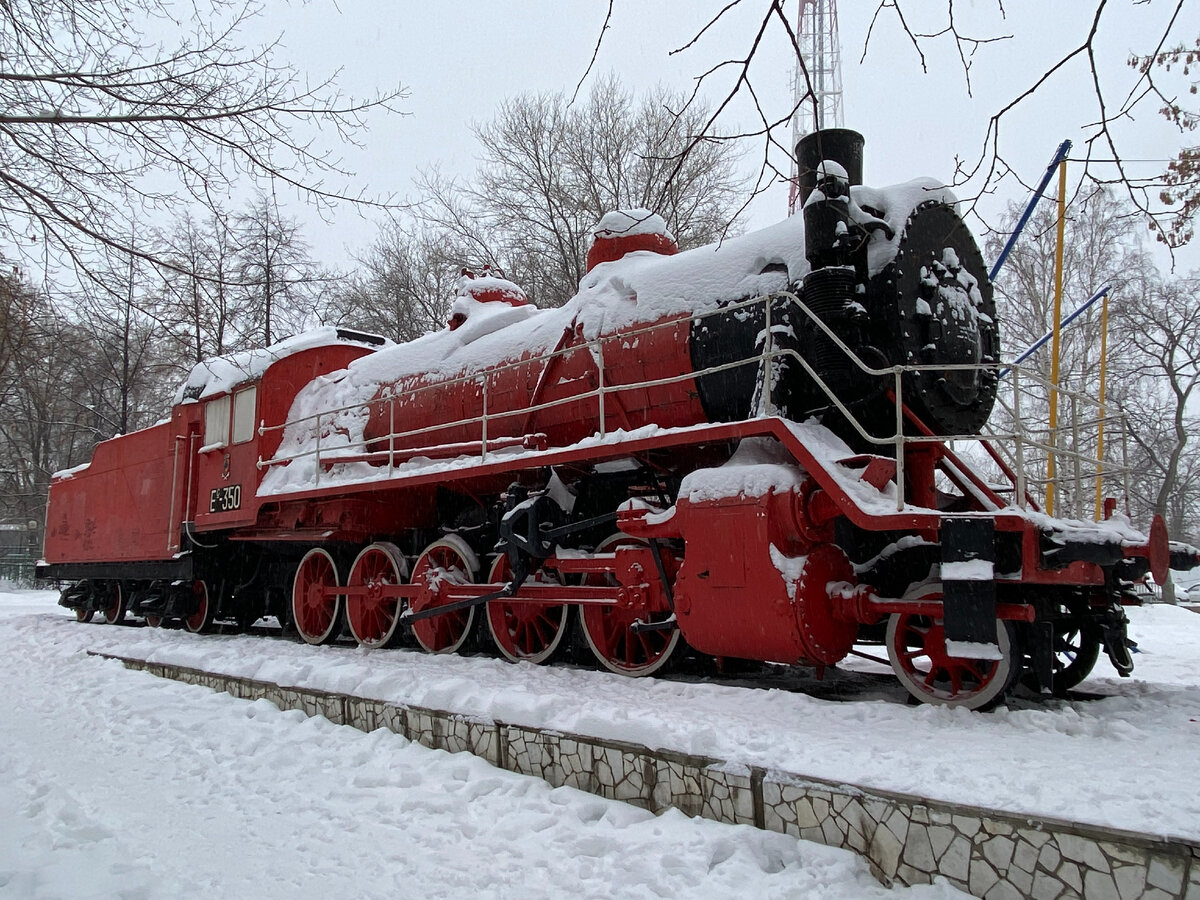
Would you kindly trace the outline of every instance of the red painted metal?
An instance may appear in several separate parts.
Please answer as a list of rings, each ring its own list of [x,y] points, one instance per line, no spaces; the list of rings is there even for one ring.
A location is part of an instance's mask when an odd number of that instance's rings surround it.
[[[562,603],[511,602],[507,600],[495,600],[488,602],[485,610],[489,631],[499,652],[510,661],[525,661],[539,664],[548,661],[561,645],[571,621],[567,605]],[[508,582],[511,571],[507,555],[499,555],[492,566],[488,579],[492,584]],[[556,583],[557,575],[542,568],[530,576],[534,583]]]
[[[327,472],[333,465],[361,462],[377,465],[398,464],[415,458],[440,459],[450,459],[463,456],[482,456],[484,448],[481,440],[456,444],[434,445],[392,452],[384,451],[356,454],[331,454],[322,457],[322,466]],[[487,452],[516,448],[528,450],[545,450],[549,444],[545,434],[527,434],[516,437],[490,439],[487,443]]]
[[[680,473],[724,463],[737,442],[754,437],[779,444],[807,476],[797,489],[703,500],[680,497],[670,517],[647,517],[645,510],[624,509],[618,523],[623,533],[594,553],[552,555],[513,597],[486,602],[487,626],[507,658],[543,662],[560,644],[576,605],[584,635],[603,666],[628,674],[647,674],[665,666],[684,637],[695,649],[715,656],[832,665],[849,653],[861,625],[898,615],[904,642],[928,619],[934,634],[922,647],[939,679],[989,683],[989,673],[937,657],[941,596],[908,600],[882,597],[858,581],[834,528],[843,519],[864,530],[937,537],[942,522],[936,478],[942,472],[964,496],[953,515],[988,517],[998,533],[1020,536],[1021,565],[1017,584],[1104,587],[1102,566],[1079,560],[1054,569],[1043,566],[1043,521],[1011,506],[943,443],[931,440],[904,446],[905,483],[897,486],[897,460],[876,453],[839,458],[801,427],[776,417],[715,424],[706,421],[690,366],[691,318],[683,314],[590,341],[572,323],[549,357],[527,353],[460,380],[413,376],[382,386],[370,403],[364,448],[316,460],[319,474],[345,463],[397,466],[374,480],[259,496],[260,481],[280,447],[281,429],[200,452],[209,400],[177,406],[169,422],[99,446],[90,468],[53,484],[46,553],[48,561],[170,560],[179,551],[181,523],[237,541],[312,544],[294,574],[291,612],[303,639],[318,644],[337,637],[343,596],[351,632],[364,647],[386,646],[398,636],[405,604],[417,613],[494,594],[508,575],[502,556],[481,584],[475,554],[454,536],[427,546],[405,584],[401,552],[377,539],[433,533],[446,526],[439,500],[446,491],[491,510],[513,481],[541,485],[553,469],[586,471],[604,461],[674,456]],[[371,351],[339,345],[301,351],[272,364],[257,381],[255,421],[282,423],[298,392],[313,379]],[[426,650],[450,653],[466,645],[476,612],[469,606],[413,622],[414,634]],[[1145,547],[1124,547],[1125,556],[1147,558],[1157,577],[1169,559],[1165,528],[1157,519]],[[328,546],[335,542],[363,549],[343,586]],[[1032,622],[1033,604],[999,603],[1000,622]],[[404,466],[415,458],[456,459],[452,469]],[[645,540],[661,539],[666,580]],[[908,426],[929,439],[931,431],[905,408]],[[211,619],[208,596],[189,622]],[[643,630],[650,623],[674,623],[678,629]]]
[[[635,631],[633,626],[638,623],[648,624],[666,621],[671,617],[671,606],[665,587],[658,578],[650,575],[655,569],[643,566],[644,555],[626,552],[631,548],[650,553],[637,539],[619,534],[610,537],[597,548],[598,553],[614,552],[614,569],[603,574],[594,572],[584,577],[584,584],[614,587],[623,586],[618,603],[611,605],[588,604],[580,607],[580,621],[585,639],[599,663],[611,671],[630,676],[645,676],[659,671],[671,661],[680,644],[680,635],[675,629]],[[663,563],[669,579],[675,580],[678,562],[670,552],[663,552]]]
[[[412,569],[412,582],[417,591],[409,603],[415,613],[451,603],[448,589],[457,584],[467,585],[475,581],[478,565],[473,553],[461,539],[451,536],[432,544],[424,550]],[[475,608],[469,608],[420,620],[414,623],[413,632],[419,644],[428,652],[451,653],[460,649],[469,637],[474,620]]]
[[[647,251],[665,255],[673,255],[679,252],[678,245],[673,239],[662,233],[644,233],[638,234],[608,236],[597,236],[589,250],[586,261],[586,271],[591,271],[596,265],[617,260],[631,252],[640,251]]]
[[[554,355],[495,361],[497,366],[468,379],[447,381],[415,375],[381,387],[370,404],[370,417],[364,431],[368,452],[383,464],[387,453],[443,444],[468,444],[481,441],[484,388],[487,384],[488,439],[522,437],[528,434],[544,434],[550,447],[568,447],[601,431],[599,398],[594,394],[602,384],[611,392],[605,395],[604,431],[637,429],[649,425],[672,428],[703,424],[706,420],[691,373],[689,350],[690,317],[665,318],[634,338],[619,332],[601,340],[598,352],[576,327],[564,333]],[[647,389],[645,382],[671,378],[681,380]],[[596,359],[604,358],[603,378]]]
[[[869,589],[856,591],[855,595],[835,598],[834,604],[840,615],[853,618],[865,624],[873,624],[888,615],[895,614],[941,618],[943,614],[943,606],[939,595],[915,599],[897,599],[876,597]],[[1033,606],[1019,603],[1001,603],[996,605],[996,618],[1004,621],[1034,622],[1037,614]]]
[[[911,692],[929,702],[980,708],[1001,696],[1014,665],[1020,665],[1010,653],[1000,660],[971,659],[951,656],[947,653],[944,628],[940,620],[911,613],[899,613],[890,624],[888,631],[889,655],[901,678]]]
[[[1156,514],[1152,520],[1147,551],[1150,564],[1150,571],[1152,576],[1158,584],[1163,584],[1168,579],[1170,560],[1169,540],[1165,521],[1161,515]]]
[[[796,523],[804,508],[791,491],[754,497],[735,496],[697,503],[681,497],[670,520],[657,527],[630,510],[619,522],[624,530],[650,537],[684,537],[687,549],[675,585],[675,611],[681,631],[691,647],[712,655],[788,662],[833,663],[843,658],[852,646],[860,624],[832,602],[831,588],[855,587],[854,570],[840,549],[829,543],[813,544]]]
[[[192,585],[192,590],[197,610],[183,620],[185,628],[191,633],[200,633],[208,629],[212,622],[215,610],[210,606],[210,599],[205,582],[201,580],[195,580]]]
[[[44,554],[47,562],[109,562],[170,559],[178,549],[178,533],[188,485],[176,469],[177,452],[181,469],[185,461],[186,445],[176,441],[176,435],[187,435],[195,425],[194,410],[186,406],[175,409],[170,421],[98,444],[87,469],[51,481]]]
[[[98,589],[105,595],[106,604],[101,610],[105,623],[112,625],[119,624],[124,621],[126,614],[126,598],[119,582],[115,581],[108,581],[102,583]]]
[[[233,443],[197,454],[195,462],[196,478],[191,517],[199,532],[253,526],[258,520],[262,501],[256,494],[265,470],[258,469],[258,459],[271,459],[277,452],[282,436],[282,431],[273,430],[240,443]],[[257,388],[254,422],[284,422],[298,392],[316,377],[345,367],[352,361],[375,351],[366,347],[343,343],[300,350],[271,364],[254,384]],[[212,490],[239,487],[237,507],[215,512],[210,505]],[[217,396],[201,401],[193,406],[201,407],[221,398]],[[252,385],[248,383],[233,387],[234,396]],[[197,409],[198,422],[203,423],[203,413]]]
[[[260,476],[255,464],[260,454],[270,458],[278,448],[280,433],[272,432],[237,445],[199,455],[206,402],[188,401],[175,407],[168,421],[98,444],[87,468],[51,482],[44,553],[47,563],[103,563],[172,560],[181,549],[181,523],[195,520],[198,531],[254,524],[261,502],[255,497]],[[272,364],[258,382],[256,421],[283,421],[298,391],[316,376],[340,368],[371,351],[361,346],[337,345],[299,351]],[[208,506],[211,489],[239,485],[240,508],[228,512],[209,514]]]
[[[347,623],[354,638],[362,646],[373,648],[390,646],[398,637],[403,604],[399,597],[391,593],[388,588],[401,585],[403,556],[395,545],[376,543],[363,549],[353,564],[343,593],[346,598]]]
[[[299,564],[294,578],[291,608],[293,621],[299,634],[304,641],[311,644],[324,644],[336,639],[340,615],[340,595],[337,568],[332,556],[323,548],[314,548],[307,553]]]

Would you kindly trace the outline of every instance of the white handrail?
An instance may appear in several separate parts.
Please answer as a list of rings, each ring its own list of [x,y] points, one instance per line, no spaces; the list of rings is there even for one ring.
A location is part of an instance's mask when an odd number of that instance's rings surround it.
[[[398,385],[386,388],[374,399],[327,410],[259,429],[260,434],[311,423],[316,435],[314,448],[259,461],[259,469],[316,456],[314,483],[319,484],[322,463],[337,464],[339,456],[354,455],[354,447],[321,448],[321,422],[335,422],[338,413],[365,410],[369,416],[376,403],[388,405],[388,434],[371,439],[371,443],[387,442],[389,476],[396,470],[397,446],[426,434],[478,426],[480,439],[479,459],[487,461],[493,424],[517,416],[526,416],[562,405],[596,398],[596,435],[607,437],[607,398],[610,394],[680,383],[747,366],[757,367],[759,397],[758,416],[776,416],[771,397],[776,366],[786,359],[796,362],[863,440],[871,445],[891,447],[897,461],[897,485],[904,485],[904,447],[913,444],[958,441],[991,444],[1012,473],[1004,475],[1014,488],[1016,504],[1024,508],[1029,487],[1042,485],[1045,480],[1030,476],[1028,452],[1051,454],[1072,460],[1071,476],[1058,479],[1059,484],[1074,486],[1076,514],[1085,481],[1122,476],[1128,493],[1127,419],[1123,414],[1111,415],[1108,406],[1080,392],[1058,385],[1059,395],[1070,400],[1072,449],[1061,448],[1044,427],[1026,425],[1021,397],[1039,388],[1050,389],[1052,384],[1032,369],[1001,362],[904,365],[877,368],[867,364],[794,293],[779,293],[733,302],[713,310],[679,316],[626,331],[592,339],[533,358],[499,364],[484,372],[474,371],[441,381],[419,383],[420,375],[409,376],[405,397],[482,380],[482,414],[400,431],[396,431],[396,402],[402,393]],[[761,305],[764,328],[761,351],[747,357],[698,370],[625,384],[610,384],[606,370],[603,342],[629,338]],[[904,378],[927,372],[997,372],[1011,368],[1011,405],[1002,390],[997,392],[997,406],[1011,421],[1012,429],[969,434],[913,435],[904,433]],[[870,432],[803,355],[789,347],[777,348],[773,336],[774,302],[790,303],[861,372],[870,377],[887,377],[893,384],[896,413],[893,434],[881,437]],[[547,366],[560,356],[590,352],[597,368],[596,387],[561,398],[529,404],[518,409],[493,411],[489,387],[492,378],[504,372],[538,363]],[[1122,464],[1091,456],[1082,450],[1080,432],[1102,422],[1121,427]],[[904,491],[897,489],[897,509],[904,507]],[[1080,408],[1090,413],[1088,420],[1081,420]]]

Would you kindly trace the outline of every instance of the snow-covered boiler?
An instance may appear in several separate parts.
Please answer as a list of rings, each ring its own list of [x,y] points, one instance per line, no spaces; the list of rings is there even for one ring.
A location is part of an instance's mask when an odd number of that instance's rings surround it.
[[[794,351],[795,357],[778,357],[769,406],[796,422],[818,412],[831,419],[831,391],[877,433],[892,425],[887,380],[857,368],[833,336],[874,369],[896,365],[963,366],[958,369],[927,368],[905,374],[907,402],[919,421],[939,435],[975,434],[988,418],[995,396],[999,346],[991,284],[973,236],[935,185],[921,182],[899,200],[907,216],[890,224],[883,216],[897,204],[885,194],[861,187],[863,138],[855,132],[839,129],[813,133],[800,142],[799,153],[813,168],[802,167],[803,258],[763,260],[757,275],[792,290],[811,313],[788,301],[777,302],[772,330],[776,349]],[[702,317],[686,317],[693,309],[647,304],[610,332],[587,316],[573,316],[550,343],[539,334],[507,345],[496,342],[486,345],[496,358],[475,357],[465,372],[491,367],[487,378],[493,439],[543,433],[551,445],[573,444],[593,433],[596,412],[583,411],[594,402],[580,387],[619,386],[698,374],[696,378],[657,385],[655,390],[620,392],[605,409],[608,427],[630,430],[649,425],[668,427],[750,419],[763,403],[758,366],[728,364],[758,358],[764,338],[762,316],[739,308]],[[392,404],[374,403],[364,435],[371,449],[390,452],[469,441],[485,395],[481,378],[448,379],[441,359],[408,368],[396,380],[382,379],[374,400],[393,396]],[[632,254],[673,256],[679,250],[660,216],[640,211],[609,213],[597,226],[587,272]],[[533,312],[518,285],[485,274],[468,274],[450,329],[471,327],[471,311],[487,303],[514,307],[510,316],[489,315],[479,328],[493,330]],[[613,292],[613,279],[585,281],[582,292]],[[395,439],[397,420],[414,436],[407,442]],[[824,384],[818,384],[797,361],[807,359]],[[825,421],[855,445],[853,430]],[[735,295],[717,299],[716,305],[743,298]]]
[[[1121,609],[1135,579],[1196,560],[1181,547],[1172,555],[1160,520],[1144,535],[1118,516],[1097,524],[1045,517],[991,441],[980,441],[1011,483],[999,486],[946,443],[977,435],[997,401],[999,342],[991,286],[979,251],[946,188],[928,178],[878,190],[862,185],[862,136],[840,129],[809,135],[798,148],[805,200],[802,214],[768,229],[681,253],[663,218],[648,210],[611,211],[598,224],[579,292],[561,308],[541,310],[498,271],[464,272],[447,327],[401,346],[331,329],[194,369],[168,422],[103,444],[87,468],[63,474],[51,484],[45,576],[76,579],[61,601],[87,620],[97,611],[116,622],[130,609],[151,624],[177,618],[198,632],[220,617],[244,624],[271,614],[314,645],[346,636],[375,649],[410,640],[431,653],[489,646],[508,659],[543,663],[565,653],[586,655],[613,672],[640,676],[660,671],[688,648],[710,656],[831,667],[846,657],[870,627],[884,626],[889,661],[906,690],[923,701],[981,708],[1000,702],[1025,671],[1034,687],[1059,691],[1079,682],[1104,648],[1123,675],[1131,669]],[[136,517],[120,499],[133,480],[139,485]]]

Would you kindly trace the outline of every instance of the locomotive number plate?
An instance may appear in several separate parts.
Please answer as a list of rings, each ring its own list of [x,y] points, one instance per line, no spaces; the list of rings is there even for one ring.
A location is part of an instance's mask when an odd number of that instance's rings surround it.
[[[241,484],[234,484],[213,489],[210,493],[210,514],[227,512],[240,509],[242,490]]]

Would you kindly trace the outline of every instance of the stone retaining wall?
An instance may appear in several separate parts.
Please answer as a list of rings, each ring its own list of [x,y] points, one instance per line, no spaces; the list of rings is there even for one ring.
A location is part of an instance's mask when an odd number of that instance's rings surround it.
[[[873,874],[884,884],[926,884],[937,874],[982,900],[1085,898],[1092,900],[1200,900],[1200,843],[1107,829],[1063,820],[1016,815],[833,782],[633,744],[474,718],[450,712],[286,686],[133,659],[114,657],[129,667],[248,699],[266,699],[283,709],[297,709],[366,731],[385,728],[430,748],[475,754],[502,768],[657,811],[672,807],[690,815],[763,828],[854,851],[868,859]]]

